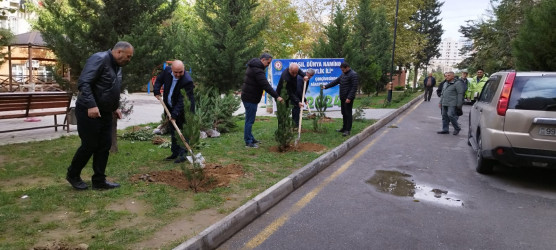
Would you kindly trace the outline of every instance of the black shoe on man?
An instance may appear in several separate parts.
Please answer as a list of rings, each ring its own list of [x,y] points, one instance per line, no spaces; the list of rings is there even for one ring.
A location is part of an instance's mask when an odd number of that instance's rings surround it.
[[[252,143],[256,144],[260,144],[262,142],[260,141],[255,139],[254,138]]]
[[[459,130],[455,130],[453,133],[453,135],[458,135],[461,129]]]
[[[88,186],[80,177],[72,178],[67,175],[66,176],[66,180],[71,184],[74,189],[79,190],[84,190],[88,189]]]
[[[336,129],[336,132],[339,132],[342,133],[346,131],[342,128],[343,129]]]
[[[177,159],[178,155],[179,154],[173,154],[165,158],[165,161],[171,161]]]
[[[438,131],[437,134],[449,134],[449,131]]]
[[[104,182],[93,182],[92,186],[94,190],[95,189],[112,189],[120,187],[120,184],[117,183],[113,183],[105,180]]]
[[[175,159],[174,163],[180,163],[185,161],[187,159],[183,156],[179,156],[179,157],[176,158],[178,159]]]
[[[343,130],[342,136],[345,136],[343,137],[348,136],[350,135],[350,131],[346,131],[348,130],[344,131]]]

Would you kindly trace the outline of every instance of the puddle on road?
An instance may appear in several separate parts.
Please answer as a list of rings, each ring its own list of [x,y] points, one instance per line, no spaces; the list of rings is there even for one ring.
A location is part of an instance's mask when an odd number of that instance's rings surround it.
[[[412,175],[396,171],[376,170],[375,175],[365,182],[376,187],[378,191],[391,194],[397,196],[406,197],[413,197],[415,202],[426,201],[449,206],[460,207],[464,205],[462,200],[455,198],[453,192],[449,193],[448,191],[429,187],[425,185],[417,185],[411,180],[407,180]]]

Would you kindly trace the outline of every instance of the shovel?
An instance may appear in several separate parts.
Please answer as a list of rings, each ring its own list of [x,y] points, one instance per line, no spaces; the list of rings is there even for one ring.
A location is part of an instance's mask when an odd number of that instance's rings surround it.
[[[175,129],[175,130],[179,135],[182,141],[186,147],[190,155],[186,157],[190,163],[197,163],[201,165],[202,168],[204,165],[204,159],[201,154],[201,153],[196,154],[198,155],[194,155],[192,150],[190,146],[186,141],[181,131],[177,125],[174,120],[170,119],[171,118],[171,114],[169,110],[162,99],[158,99],[164,108],[165,111]]]
[[[302,120],[302,116],[301,111],[299,115],[298,130],[298,136],[296,140],[295,141],[294,146],[297,147],[297,145],[300,139],[301,130]],[[302,95],[301,102],[304,102],[305,98],[305,94],[307,83],[307,81],[304,81],[304,83]],[[302,112],[302,109],[301,110]]]

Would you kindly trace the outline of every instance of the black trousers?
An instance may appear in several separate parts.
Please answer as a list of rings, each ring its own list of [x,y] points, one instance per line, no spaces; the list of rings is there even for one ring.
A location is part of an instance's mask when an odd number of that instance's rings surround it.
[[[68,169],[67,175],[71,178],[76,178],[80,177],[82,169],[85,167],[92,155],[93,158],[93,168],[94,174],[92,177],[92,183],[104,182],[106,177],[105,172],[111,146],[111,133],[113,116],[112,112],[102,112],[100,118],[88,118],[87,108],[79,105],[77,105],[75,111],[77,122],[77,128],[79,136],[81,139],[81,146],[78,148]]]
[[[425,91],[424,95],[425,101],[430,101],[432,95],[433,89],[433,87],[426,87],[425,85]]]
[[[341,99],[341,111],[343,118],[343,125],[342,130],[347,131],[351,131],[352,127],[352,119],[353,121],[352,113],[353,101],[352,99],[350,103],[346,103],[346,99]]]
[[[178,133],[176,132],[174,127],[173,124],[170,124],[170,128],[169,129],[171,136],[171,148],[172,156],[182,156],[187,154],[187,152],[184,147],[179,144],[178,139],[181,143],[181,138],[180,138]],[[179,117],[178,117],[175,122],[179,129],[181,130],[183,129],[184,119],[183,115]],[[186,142],[190,143],[189,142],[188,138],[186,138]]]

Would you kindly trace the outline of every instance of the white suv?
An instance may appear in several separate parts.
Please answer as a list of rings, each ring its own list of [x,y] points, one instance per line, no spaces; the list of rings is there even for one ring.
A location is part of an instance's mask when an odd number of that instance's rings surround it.
[[[494,164],[499,162],[509,166],[556,167],[556,72],[499,72],[490,76],[481,93],[471,110],[469,116],[469,124],[468,143],[477,153],[476,171],[485,174],[492,173]]]

